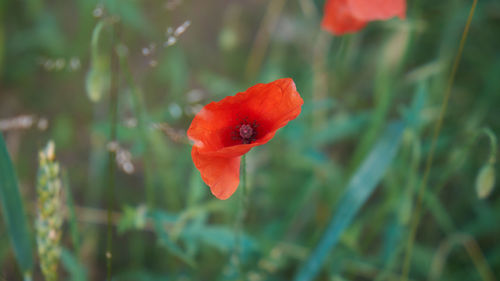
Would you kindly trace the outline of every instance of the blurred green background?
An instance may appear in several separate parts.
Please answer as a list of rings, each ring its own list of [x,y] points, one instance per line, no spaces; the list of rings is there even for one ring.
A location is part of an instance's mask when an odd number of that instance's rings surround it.
[[[111,143],[116,152],[116,180],[113,206],[112,280],[400,280],[410,224],[432,138],[432,128],[437,121],[451,69],[472,1],[408,1],[407,19],[372,23],[358,33],[337,38],[319,29],[325,1],[307,0],[222,0],[200,1],[77,0],[73,1],[0,1],[0,128],[14,166],[27,219],[33,264],[33,280],[43,280],[35,245],[36,189],[39,150],[51,139],[56,143],[56,158],[62,169],[64,215],[59,280],[106,280],[106,227],[110,180],[110,133],[116,124],[117,141]],[[422,216],[411,255],[410,280],[498,280],[500,273],[500,196],[491,181],[498,172],[495,137],[500,130],[500,1],[481,0],[478,4],[454,84],[423,199]],[[242,91],[257,83],[265,83],[284,77],[292,77],[305,102],[301,115],[282,129],[270,143],[252,150],[247,156],[249,192],[242,228],[234,227],[240,205],[241,189],[227,201],[215,200],[192,163],[189,143],[184,135],[194,115],[208,102]],[[17,263],[6,223],[6,212],[4,208],[0,230],[0,280],[21,280],[23,270]],[[322,239],[341,240],[324,249],[326,256],[314,250]],[[109,91],[117,93],[117,120],[112,122],[113,101]],[[321,264],[317,275],[310,270],[313,264]]]

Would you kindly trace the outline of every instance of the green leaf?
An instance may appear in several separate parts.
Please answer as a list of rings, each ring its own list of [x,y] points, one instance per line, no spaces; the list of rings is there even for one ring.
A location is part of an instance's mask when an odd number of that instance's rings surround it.
[[[304,266],[301,267],[294,280],[299,281],[313,280],[316,276],[326,258],[334,247],[345,230],[351,223],[354,217],[370,196],[382,178],[390,164],[394,158],[398,150],[404,127],[403,122],[397,122],[390,125],[376,143],[371,151],[349,181],[345,193],[341,198],[338,206],[321,240],[308,259]]]
[[[166,223],[171,223],[177,219],[177,217],[168,214],[163,212],[154,212],[151,216],[153,223],[155,231],[158,237],[159,244],[164,247],[172,254],[180,259],[184,262],[194,268],[196,265],[193,259],[185,253],[185,251],[172,240],[170,236],[165,227]]]
[[[123,214],[118,223],[118,233],[122,233],[131,229],[135,229],[140,230],[144,228],[146,224],[147,213],[147,209],[145,205],[141,205],[136,208],[128,206],[125,206],[123,210]]]
[[[16,260],[24,276],[30,276],[33,266],[31,237],[28,228],[28,222],[24,207],[18,187],[17,178],[9,155],[5,143],[0,133],[0,200],[2,208],[2,212],[7,229],[13,248]]]
[[[202,227],[193,229],[191,230],[196,230],[196,234],[192,233],[190,234],[198,237],[195,237],[207,245],[214,247],[223,252],[227,252],[231,251],[234,247],[237,241],[237,235],[234,230],[226,227],[220,226],[202,226]],[[241,238],[240,245],[241,248],[244,253],[250,252],[256,248],[256,242],[249,236],[244,234]]]
[[[68,249],[64,248],[63,248],[61,252],[61,260],[64,267],[69,274],[70,275],[70,279],[68,280],[75,281],[84,281],[88,280],[87,275],[87,271],[85,268]]]

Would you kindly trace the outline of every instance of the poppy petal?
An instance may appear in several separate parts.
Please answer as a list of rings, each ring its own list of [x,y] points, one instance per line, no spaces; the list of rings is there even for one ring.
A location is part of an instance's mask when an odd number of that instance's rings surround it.
[[[262,128],[263,132],[262,139],[259,138],[261,145],[271,139],[277,129],[285,126],[289,121],[294,119],[300,114],[303,101],[296,89],[295,83],[289,78],[283,78],[267,84],[258,84],[248,89],[247,92],[252,98],[247,101],[245,105],[247,106],[248,110],[259,117],[257,121]]]
[[[236,108],[222,101],[218,102],[213,102],[205,106],[194,118],[187,132],[188,137],[193,141],[195,145],[204,150],[216,150],[225,146],[223,137],[225,137],[228,124],[230,124],[234,118]]]
[[[366,25],[367,21],[356,17],[352,14],[348,0],[328,0],[325,4],[324,11],[324,16],[321,23],[321,27],[326,30],[336,35],[342,35],[346,33],[350,33],[355,32],[361,29]]]
[[[266,143],[273,138],[278,129],[285,126],[289,121],[294,119],[300,114],[303,101],[296,89],[295,83],[289,78],[283,78],[267,84],[258,84],[248,89],[245,93],[246,97],[251,97],[246,99],[241,103],[245,106],[239,110],[246,112],[251,116],[258,116],[256,122],[259,126],[258,130],[260,135],[255,141],[249,144],[241,144],[225,147],[212,153],[212,154],[227,157],[231,157],[240,156],[247,152],[253,147],[261,145]]]
[[[203,180],[210,188],[213,195],[219,199],[224,200],[230,197],[236,190],[239,184],[240,157],[221,157],[206,155],[200,152],[196,146],[193,146],[192,153],[192,158],[195,165],[199,171]]]
[[[386,20],[396,16],[404,20],[406,16],[406,0],[348,0],[349,9],[351,14],[356,18],[360,20],[372,21],[375,20]]]
[[[238,93],[234,96],[227,97],[219,102],[213,102],[207,105],[195,116],[187,133],[188,136],[201,151],[212,156],[231,157],[235,157],[240,156],[248,152],[252,147],[264,144],[270,140],[274,135],[276,130],[286,125],[290,120],[294,119],[300,114],[303,101],[296,89],[295,84],[291,78],[284,78],[265,84],[257,84],[243,92]],[[238,124],[237,118],[245,119],[249,117],[257,122],[261,133],[257,140],[249,144],[236,144],[228,145],[228,140],[231,141],[231,131],[233,127],[227,124]]]

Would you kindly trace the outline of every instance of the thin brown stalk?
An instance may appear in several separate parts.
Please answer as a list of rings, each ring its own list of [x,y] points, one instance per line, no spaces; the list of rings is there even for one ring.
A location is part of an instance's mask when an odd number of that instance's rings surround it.
[[[474,13],[477,4],[477,0],[474,0],[461,38],[458,51],[456,55],[443,99],[439,116],[434,128],[430,150],[426,160],[424,173],[418,193],[416,206],[411,221],[411,227],[406,249],[403,265],[401,280],[405,281],[408,280],[409,270],[410,272],[411,257],[413,246],[421,215],[423,198],[427,185],[429,175],[431,170],[438,137],[441,130],[451,94],[451,92],[462,54],[467,37],[469,29]]]
[[[464,234],[452,234],[444,241],[440,245],[434,257],[429,275],[429,281],[440,280],[442,272],[445,266],[448,257],[454,245],[458,244],[463,246],[469,255],[481,278],[485,281],[494,281],[496,280],[492,270],[487,263],[485,258],[476,240],[472,236]]]
[[[249,80],[253,79],[260,68],[270,41],[271,35],[275,29],[284,6],[287,0],[272,0],[269,4],[265,15],[262,21],[258,31],[248,59],[245,75],[246,79]]]

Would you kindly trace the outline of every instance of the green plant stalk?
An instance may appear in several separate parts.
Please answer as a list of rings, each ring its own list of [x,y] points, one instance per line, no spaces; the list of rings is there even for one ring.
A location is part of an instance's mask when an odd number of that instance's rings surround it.
[[[465,161],[473,146],[481,136],[487,136],[490,140],[490,156],[488,160],[491,164],[494,164],[496,160],[496,149],[497,143],[496,138],[492,131],[488,128],[483,128],[476,133],[466,145],[465,152],[464,150],[456,162],[457,164],[448,170],[442,172],[441,180],[435,185],[435,193],[439,193],[444,186],[448,178],[458,171]],[[423,198],[423,204],[429,207],[430,211],[442,229],[449,237],[445,242],[453,239],[453,237],[464,236],[463,234],[458,233],[456,228],[453,224],[451,217],[444,211],[445,209],[437,197],[432,193],[426,193]],[[494,275],[491,268],[488,264],[481,249],[472,236],[467,236],[467,242],[462,243],[462,244],[468,253],[482,280],[495,280]],[[445,261],[440,261],[438,266],[444,266]],[[430,275],[432,280],[437,278],[432,277],[433,275],[432,268]],[[440,256],[439,250],[435,257]],[[436,259],[433,263],[437,263]]]
[[[448,257],[449,256],[454,245],[460,245],[466,250],[482,280],[488,281],[492,281],[496,280],[492,270],[488,265],[484,256],[476,240],[467,234],[455,233],[448,236],[440,245],[434,257],[431,267],[428,280],[434,281],[435,280],[439,280]]]
[[[273,32],[275,32],[276,27],[280,16],[286,3],[286,0],[273,0],[269,2],[269,3],[264,16],[261,23],[255,39],[253,43],[247,63],[245,71],[245,78],[248,80],[253,80],[260,69]]]
[[[138,120],[138,128],[140,132],[140,141],[145,149],[144,158],[146,193],[146,201],[149,208],[153,209],[158,197],[157,190],[155,186],[156,179],[154,175],[153,167],[158,166],[157,164],[159,157],[166,157],[159,151],[159,147],[163,148],[164,144],[160,142],[159,135],[155,132],[149,131],[150,118],[149,117],[141,90],[135,83],[131,72],[126,50],[123,50],[118,52],[121,68],[124,74],[124,77],[131,90],[131,95],[135,114]],[[173,183],[169,179],[168,174],[162,178],[171,188],[166,188],[167,202],[170,209],[176,210],[181,208],[181,200],[176,188],[174,188]]]
[[[325,101],[328,91],[328,74],[326,68],[327,54],[332,41],[331,36],[324,31],[320,31],[317,36],[315,47],[313,51],[313,73],[314,71],[313,80],[313,102],[319,104]],[[323,108],[324,109],[315,110],[313,116],[313,122],[312,127],[317,132],[325,129],[325,125],[327,121],[327,110]]]
[[[79,257],[80,251],[80,245],[81,241],[80,232],[78,226],[76,214],[73,197],[72,191],[69,182],[67,171],[64,169],[62,173],[63,188],[66,196],[65,197],[68,210],[68,217],[72,243],[74,248],[76,258]]]
[[[354,155],[349,165],[349,173],[355,170],[374,144],[378,135],[383,128],[391,107],[394,94],[394,84],[390,81],[394,81],[397,71],[401,68],[402,62],[400,62],[393,66],[387,65],[385,58],[387,50],[386,51],[387,46],[383,46],[381,50],[381,58],[378,63],[377,71],[375,79],[374,91],[375,101],[375,109],[372,116],[371,121],[359,144],[356,148]],[[406,53],[409,47],[409,43],[406,41],[405,52]]]
[[[112,269],[112,236],[113,232],[112,221],[112,212],[115,202],[115,184],[116,162],[116,149],[111,148],[108,152],[108,168],[107,166],[108,173],[107,186],[108,190],[107,223],[106,261],[107,273],[107,280],[111,281]],[[116,26],[117,33],[116,35],[113,29],[112,34],[112,50],[111,48],[112,65],[110,97],[110,122],[111,126],[110,135],[110,143],[112,144],[116,142],[117,138],[118,107],[118,98],[119,78],[120,72],[117,55],[114,49],[116,37],[119,37],[120,27]]]
[[[243,274],[241,258],[242,252],[241,248],[241,244],[243,233],[243,222],[246,214],[247,206],[247,186],[246,159],[246,155],[241,156],[241,191],[239,197],[239,203],[237,215],[235,223],[235,245],[234,250],[231,256],[231,260],[230,262],[234,271],[237,272],[240,277],[239,281],[240,280],[245,280]]]
[[[137,87],[133,79],[130,69],[126,52],[118,52],[120,60],[120,66],[124,73],[125,79],[131,89],[131,93],[135,114],[137,117],[138,123],[138,127],[140,134],[140,139],[145,150],[144,157],[144,170],[146,182],[146,200],[148,208],[154,209],[156,195],[154,181],[150,171],[151,155],[152,155],[149,142],[148,144],[147,123],[148,119],[144,109],[144,101],[140,91]]]
[[[434,184],[435,188],[435,193],[439,194],[444,187],[449,177],[458,171],[463,165],[473,147],[481,136],[485,135],[490,138],[490,156],[488,160],[489,163],[494,164],[496,161],[496,137],[489,128],[483,128],[475,134],[464,146],[465,146],[458,157],[456,161],[454,161],[453,165],[447,166],[446,169],[441,172],[439,182]]]
[[[490,140],[490,157],[488,161],[492,161],[492,159],[496,159],[496,137],[490,129],[486,128],[482,128],[470,139],[460,157],[454,162],[458,164],[441,172],[441,180],[435,184],[435,192],[433,193],[426,193],[423,197],[423,204],[428,207],[431,214],[436,220],[437,223],[441,230],[451,238],[457,235],[457,230],[451,218],[446,212],[444,207],[437,196],[434,194],[438,194],[445,185],[447,179],[460,169],[475,142],[482,136],[487,136]],[[469,247],[474,246],[474,248],[468,248],[466,249],[477,270],[484,280],[491,280],[492,271],[478,245],[475,246],[471,244]],[[404,248],[403,246],[399,247],[393,252],[390,265],[386,266],[390,269],[396,264],[396,258]],[[412,160],[412,179],[416,171],[416,165],[419,161]],[[384,280],[385,273],[378,276],[375,281]],[[475,243],[473,237],[468,237],[468,239]],[[444,262],[438,265],[440,266],[444,266]],[[440,254],[437,252],[436,257]],[[431,272],[431,276],[435,273]]]
[[[425,168],[421,184],[418,191],[416,207],[411,220],[411,227],[404,258],[401,280],[407,281],[410,269],[411,255],[416,234],[419,224],[420,217],[422,210],[422,206],[423,196],[425,192],[429,175],[431,169],[437,142],[449,101],[454,80],[460,61],[474,12],[477,4],[477,0],[474,0],[469,14],[465,28],[462,34],[458,51],[454,61],[451,73],[448,81],[448,85],[443,100],[439,116],[434,128],[430,150],[426,160]]]
[[[382,129],[389,111],[392,99],[393,94],[392,90],[388,84],[387,80],[390,80],[384,75],[381,74],[382,78],[376,80],[381,80],[386,81],[380,83],[385,84],[375,88],[381,89],[376,93],[376,105],[372,120],[359,145],[356,149],[353,159],[351,163],[349,171],[353,171],[357,167],[372,145],[380,131]]]
[[[241,177],[242,183],[242,193],[243,195],[241,199],[241,203],[243,207],[246,207],[247,203],[246,199],[247,195],[247,178],[246,159],[246,155],[243,155],[241,159],[242,165],[241,163],[242,171],[242,179]]]

